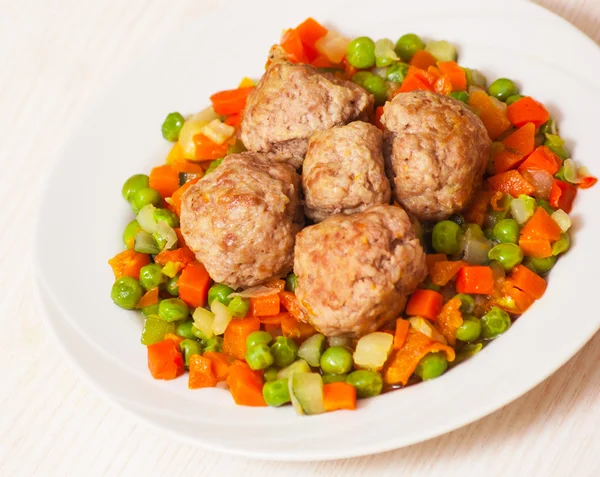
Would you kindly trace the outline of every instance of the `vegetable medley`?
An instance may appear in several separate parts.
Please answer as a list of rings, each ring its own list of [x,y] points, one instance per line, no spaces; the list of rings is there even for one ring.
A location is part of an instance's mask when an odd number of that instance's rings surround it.
[[[436,223],[414,223],[427,256],[428,277],[409,298],[403,317],[357,340],[340,337],[327,338],[307,323],[294,293],[297,279],[293,273],[246,290],[234,290],[213,280],[185,243],[179,228],[182,196],[189,187],[217,168],[225,155],[246,150],[236,135],[247,99],[256,84],[245,77],[237,88],[211,95],[212,106],[193,116],[169,113],[162,126],[163,138],[174,143],[165,163],[128,179],[121,190],[136,216],[122,233],[126,249],[109,260],[116,279],[110,296],[119,307],[140,311],[144,318],[141,341],[147,348],[149,369],[155,379],[175,379],[187,372],[189,389],[226,385],[238,405],[279,407],[290,402],[301,415],[356,408],[356,401],[423,380],[436,378],[508,330],[512,322],[545,294],[547,273],[570,247],[570,212],[578,190],[593,186],[597,180],[572,160],[554,120],[541,102],[522,94],[514,82],[503,77],[488,84],[481,72],[457,65],[457,48],[445,41],[424,41],[416,34],[405,34],[396,41],[363,37],[350,40],[310,19],[284,32],[280,43],[291,62],[309,64],[362,86],[374,96],[377,109],[371,121],[379,127],[383,104],[399,93],[424,90],[446,95],[467,104],[481,119],[493,143],[485,184],[464,213]]]

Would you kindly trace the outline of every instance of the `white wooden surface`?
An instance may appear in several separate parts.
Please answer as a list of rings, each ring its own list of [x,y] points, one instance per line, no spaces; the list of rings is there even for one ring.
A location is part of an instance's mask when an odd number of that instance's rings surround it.
[[[215,0],[96,0],[0,0],[0,218],[0,410],[0,476],[226,475],[267,476],[327,475],[485,476],[599,476],[600,468],[600,333],[558,373],[517,401],[474,424],[431,441],[389,453],[350,460],[308,464],[268,463],[221,455],[183,445],[139,424],[104,400],[79,379],[44,328],[31,300],[32,272],[30,260],[37,193],[51,165],[88,101],[108,79],[142,48],[226,2]],[[573,23],[600,42],[600,0],[538,0]]]

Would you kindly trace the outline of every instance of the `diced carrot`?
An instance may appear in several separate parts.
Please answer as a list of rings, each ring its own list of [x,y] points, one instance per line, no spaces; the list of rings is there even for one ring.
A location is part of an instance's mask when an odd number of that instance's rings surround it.
[[[231,356],[226,353],[222,352],[205,351],[203,354],[204,357],[209,359],[212,363],[212,370],[218,382],[225,381],[229,373],[229,369],[233,360]]]
[[[535,299],[540,299],[545,292],[547,285],[546,281],[544,279],[528,268],[522,265],[514,267],[509,278],[514,286],[530,295]]]
[[[262,394],[263,381],[259,373],[252,370],[245,361],[235,360],[229,369],[229,373],[227,380],[232,396],[236,404],[248,406],[259,406],[263,407],[267,405]]]
[[[174,342],[178,345],[185,339],[173,333],[166,333],[163,338],[165,340],[169,339],[170,340]]]
[[[460,299],[455,297],[446,302],[439,313],[436,323],[436,327],[440,333],[444,336],[450,345],[454,346],[456,339],[456,332],[463,323],[462,315],[460,309],[462,303]]]
[[[256,317],[252,317],[248,318],[231,320],[226,329],[223,338],[223,351],[228,354],[238,359],[245,359],[246,349],[246,339],[249,334],[260,329],[260,320]]]
[[[521,235],[527,238],[539,239],[551,241],[555,241],[560,238],[562,231],[560,227],[552,218],[544,208],[538,207],[531,218],[527,221],[521,230]]]
[[[201,165],[190,161],[184,158],[174,160],[171,164],[178,174],[181,173],[192,173],[198,177],[196,178],[201,178],[204,174],[204,170]]]
[[[495,153],[493,157],[495,173],[499,174],[515,168],[519,166],[525,159],[525,157],[519,154],[517,154],[505,149],[502,149]]]
[[[567,213],[571,212],[573,203],[577,193],[577,188],[573,185],[567,182],[556,179],[554,179],[549,200],[552,207],[561,209]]]
[[[448,257],[444,254],[437,253],[439,254],[427,254],[426,257],[426,263],[428,271],[429,276],[432,276],[433,272],[434,264],[438,262],[446,261]]]
[[[280,326],[282,322],[282,320],[290,317],[291,315],[287,312],[280,312],[279,314],[271,316],[265,316],[259,317],[261,324],[265,325],[268,324],[272,324]],[[295,318],[294,321],[296,321]]]
[[[316,41],[325,36],[328,32],[327,28],[323,26],[315,20],[310,17],[303,22],[295,28],[296,32],[300,39],[302,43],[305,47],[309,47],[314,49]]]
[[[593,187],[598,181],[599,180],[595,177],[591,176],[587,176],[580,179],[580,181],[578,185],[580,189],[587,189]]]
[[[108,261],[113,271],[115,278],[116,279],[127,276],[137,279],[139,278],[139,274],[142,267],[150,263],[150,259],[149,255],[136,252],[133,250],[128,249],[116,255]]]
[[[442,72],[437,67],[432,65],[427,68],[427,72],[429,76],[433,82],[434,83],[442,76]]]
[[[284,280],[277,278],[273,278],[264,283],[264,286],[268,288],[272,288],[276,290],[278,294],[278,292],[284,291],[285,287],[285,280]]]
[[[535,125],[530,122],[524,125],[501,142],[508,149],[520,155],[525,156],[533,152],[535,145]]]
[[[315,328],[311,325],[297,320],[292,316],[288,313],[283,313],[285,314],[281,314],[281,319],[280,323],[282,335],[288,337],[298,339],[305,339],[311,336],[317,332]]]
[[[307,63],[309,62],[305,52],[305,49],[300,36],[296,30],[297,29],[288,29],[283,34],[280,40],[280,44],[287,54],[288,60],[293,63]]]
[[[316,68],[339,68],[339,65],[337,65],[332,62],[325,55],[321,54],[317,54],[313,60],[311,60],[310,64]]]
[[[494,192],[486,189],[480,189],[475,195],[471,201],[467,210],[465,210],[464,215],[465,219],[470,223],[474,223],[481,226],[484,222],[485,214]]]
[[[174,250],[164,250],[154,257],[154,261],[159,264],[163,266],[170,262],[182,264],[182,268],[193,262],[195,258],[194,254],[188,247],[184,246]]]
[[[475,108],[486,128],[491,139],[495,140],[509,128],[511,124],[504,112],[495,105],[485,91],[474,91],[470,96],[469,101],[469,105]]]
[[[139,309],[156,304],[159,300],[159,288],[155,287],[147,291],[141,298],[136,306]]]
[[[215,143],[203,134],[198,134],[193,137],[193,139],[195,146],[195,159],[199,161],[208,160],[212,160],[222,158],[227,154],[229,144],[226,142],[220,145]]]
[[[215,387],[218,381],[213,371],[212,361],[208,358],[201,355],[197,354],[190,357],[188,387],[191,389],[196,389],[210,387]]]
[[[356,409],[356,388],[348,383],[342,382],[333,382],[335,383],[324,384],[323,389],[323,403],[326,411],[345,410],[352,410]]]
[[[510,296],[513,300],[515,308],[517,313],[521,314],[525,312],[533,304],[535,300],[532,296],[516,287],[512,285],[512,281],[507,280],[510,286],[506,291],[506,295]]]
[[[427,354],[433,352],[442,351],[446,354],[448,361],[452,362],[455,358],[455,353],[453,348],[434,340],[413,328],[410,328],[407,335],[404,345],[401,349],[393,349],[391,354],[384,369],[383,377],[386,384],[399,384],[406,385],[409,379],[416,369],[422,358]]]
[[[149,186],[159,192],[163,198],[171,196],[179,187],[179,176],[177,170],[170,164],[165,164],[153,168],[150,173],[149,178]]]
[[[278,336],[282,336],[282,334],[280,324],[270,323],[266,323],[262,326],[264,326],[264,330],[269,333],[275,338]]]
[[[488,178],[488,182],[494,190],[506,193],[511,195],[515,198],[522,194],[531,195],[535,192],[535,187],[531,184],[517,171],[513,170],[507,171]]]
[[[419,68],[412,66],[408,69],[407,74],[401,86],[396,93],[411,92],[417,90],[423,90],[433,92],[434,90],[433,86],[431,83],[430,78],[426,72]]]
[[[443,74],[434,82],[434,91],[439,94],[448,95],[452,92],[453,88],[452,83],[450,78],[448,74]]]
[[[559,169],[562,162],[560,158],[553,153],[547,146],[539,146],[518,168],[519,172],[529,169],[542,170],[547,171],[550,175],[554,175]]]
[[[212,281],[205,267],[200,262],[192,262],[184,268],[178,281],[179,293],[180,298],[193,308],[202,307],[206,304],[208,291]]]
[[[180,187],[172,194],[171,199],[170,208],[177,216],[181,216],[181,206],[183,194],[193,185],[198,182],[201,178],[195,178],[187,182]]]
[[[494,279],[492,269],[487,266],[465,266],[460,269],[457,275],[456,286],[457,292],[471,294],[493,294],[494,290]]]
[[[409,298],[405,311],[408,316],[421,316],[430,320],[435,320],[441,309],[443,301],[443,298],[441,294],[435,291],[426,289],[417,289]]]
[[[166,339],[157,343],[147,346],[148,358],[148,366],[152,376],[156,379],[163,379],[167,380],[174,379],[184,373],[184,363],[182,355],[179,349],[179,345],[170,339]]]
[[[437,61],[435,57],[430,53],[424,50],[417,50],[412,57],[409,64],[423,70],[427,70],[429,66],[435,66]]]
[[[384,130],[385,128],[381,122],[381,118],[383,114],[383,106],[378,106],[375,111],[375,126],[381,130]]]
[[[185,159],[183,155],[183,150],[180,143],[178,141],[173,144],[173,145],[166,159],[166,163],[169,164],[175,163],[182,160],[186,160]]]
[[[433,270],[431,275],[431,279],[434,284],[440,286],[444,286],[453,279],[461,268],[467,264],[460,260],[457,261],[446,261],[436,262],[433,266]]]
[[[259,317],[262,316],[271,316],[278,315],[280,311],[280,299],[279,294],[275,293],[271,295],[258,297],[250,299],[250,303],[251,315]]]
[[[534,239],[521,236],[519,240],[519,246],[522,250],[524,255],[527,256],[537,258],[544,258],[552,256],[552,250],[551,245],[549,240],[541,239]]]
[[[242,112],[238,113],[232,114],[226,117],[224,122],[229,125],[234,127],[237,128],[241,122],[242,116]]]
[[[301,308],[297,298],[294,293],[285,291],[279,292],[279,295],[281,304],[297,321],[306,322],[307,320],[305,315]]]
[[[396,325],[393,344],[393,349],[398,349],[402,348],[406,340],[407,335],[410,327],[410,321],[400,318],[396,319]]]
[[[210,98],[214,111],[220,115],[226,115],[237,114],[244,110],[248,97],[256,87],[252,86],[250,87],[246,87],[223,91],[213,94]]]
[[[531,122],[537,127],[541,126],[549,119],[550,115],[546,109],[542,104],[530,97],[524,97],[507,107],[507,117],[514,126],[519,127]]]
[[[463,91],[467,89],[467,81],[465,72],[456,62],[452,61],[446,62],[438,62],[437,65],[440,71],[448,76],[451,82],[453,91]]]
[[[505,209],[506,208],[498,203],[503,200],[505,195],[501,192],[497,191],[498,192],[495,192],[491,199],[490,204],[491,205],[493,210],[496,211],[504,211]]]

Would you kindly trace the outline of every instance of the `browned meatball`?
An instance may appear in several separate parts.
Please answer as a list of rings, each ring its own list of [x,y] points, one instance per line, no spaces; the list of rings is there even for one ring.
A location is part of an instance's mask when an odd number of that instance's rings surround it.
[[[340,215],[333,216],[316,225],[308,227],[297,235],[294,262],[294,271],[298,279],[296,295],[311,324],[325,335],[359,337],[377,329],[387,322],[398,317],[405,307],[407,297],[426,276],[425,254],[417,238],[407,214],[400,207],[388,205],[377,205],[363,212],[348,216]]]
[[[363,122],[354,122],[347,125],[316,133],[311,137],[303,165],[302,184],[305,196],[305,211],[307,216],[318,222],[334,214],[350,214],[362,211],[373,205],[389,203],[391,194],[389,182],[385,174],[382,152],[382,132],[371,124]]]
[[[385,138],[386,143],[384,154],[395,198],[406,210],[422,220],[440,220],[463,209],[479,186],[490,155],[491,141],[481,120],[461,102],[449,97],[423,91],[398,94],[391,102],[386,103],[381,121],[388,131]]]
[[[273,277],[285,275],[292,270],[294,245],[296,233],[303,227],[303,217],[300,196],[300,177],[290,165],[273,162],[256,152],[228,155],[217,168],[186,191],[182,198],[181,219],[181,230],[187,245],[195,252],[197,258],[206,268],[212,279],[234,288],[247,287],[259,284]]]
[[[249,96],[240,127],[240,137],[248,150],[269,153],[274,160],[287,162],[296,167],[300,166],[306,151],[309,137],[316,131],[324,130],[359,119],[367,119],[373,110],[373,97],[361,87],[351,82],[338,79],[333,74],[321,74],[314,67],[307,65],[293,64],[278,58],[276,48],[272,61],[253,93]]]

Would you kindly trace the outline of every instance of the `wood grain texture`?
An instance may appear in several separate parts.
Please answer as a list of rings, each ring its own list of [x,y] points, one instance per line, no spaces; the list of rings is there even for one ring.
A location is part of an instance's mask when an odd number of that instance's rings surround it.
[[[505,408],[469,426],[428,442],[385,454],[342,461],[308,464],[291,464],[254,461],[211,453],[178,443],[138,423],[101,398],[78,378],[42,325],[31,298],[33,271],[31,261],[35,213],[46,174],[91,97],[139,50],[227,1],[116,0],[88,1],[76,0],[2,0],[0,20],[0,197],[2,204],[0,236],[0,321],[0,476],[69,476],[162,475],[329,476],[397,475],[412,476],[599,476],[600,469],[600,334],[595,337],[576,357],[544,383]],[[600,0],[541,0],[537,1],[569,20],[595,40],[600,42]]]

